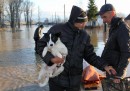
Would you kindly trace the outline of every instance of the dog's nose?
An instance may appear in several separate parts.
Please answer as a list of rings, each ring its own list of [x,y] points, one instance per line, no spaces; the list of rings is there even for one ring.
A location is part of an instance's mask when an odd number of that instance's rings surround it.
[[[53,44],[50,44],[50,46],[53,46]]]

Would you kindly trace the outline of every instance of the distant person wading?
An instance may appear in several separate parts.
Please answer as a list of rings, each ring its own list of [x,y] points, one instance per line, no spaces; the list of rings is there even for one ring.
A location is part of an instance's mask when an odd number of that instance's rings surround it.
[[[40,38],[41,40],[42,35],[42,31],[44,27],[45,26],[41,25],[37,27],[34,33],[34,37],[35,45],[35,52],[38,53],[37,50],[37,43],[39,40]]]

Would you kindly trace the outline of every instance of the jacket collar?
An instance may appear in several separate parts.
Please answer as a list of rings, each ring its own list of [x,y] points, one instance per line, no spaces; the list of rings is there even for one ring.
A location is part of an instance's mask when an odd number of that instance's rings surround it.
[[[111,35],[116,29],[123,20],[122,19],[122,18],[117,17],[113,17],[111,21],[109,32],[109,38]]]
[[[118,17],[114,16],[111,21],[110,25],[112,29],[117,27],[118,25],[119,27],[120,22],[124,20],[123,19]]]

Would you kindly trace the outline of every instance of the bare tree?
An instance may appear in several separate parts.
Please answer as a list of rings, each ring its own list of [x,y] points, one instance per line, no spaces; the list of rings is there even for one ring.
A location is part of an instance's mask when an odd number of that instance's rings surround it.
[[[11,28],[14,28],[16,26],[15,23],[16,12],[15,7],[15,0],[11,0],[9,1],[9,5],[10,17],[10,22]]]
[[[15,2],[16,12],[16,26],[17,24],[19,29],[20,28],[20,24],[21,20],[20,22],[22,11],[23,13],[23,7],[22,3],[23,5],[23,0],[17,0],[16,4]]]
[[[25,6],[24,10],[24,14],[26,25],[29,26],[31,24],[32,20],[32,7],[33,3],[28,0],[25,0],[24,5]]]
[[[33,21],[32,20],[32,10],[31,8],[30,15],[30,23],[29,23],[31,27]]]
[[[4,0],[0,0],[0,27],[5,27],[3,26],[4,22]]]
[[[17,25],[20,29],[20,20],[22,11],[23,11],[21,7],[22,7],[23,0],[8,0],[8,5],[7,3],[6,11],[8,16],[8,20],[10,23],[11,28],[15,28]]]

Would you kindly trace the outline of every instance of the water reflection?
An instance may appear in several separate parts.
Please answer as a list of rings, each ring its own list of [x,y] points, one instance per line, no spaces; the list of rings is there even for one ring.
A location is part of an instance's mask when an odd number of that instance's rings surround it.
[[[0,52],[4,51],[13,50],[25,48],[30,48],[34,47],[34,43],[33,36],[35,30],[37,26],[33,26],[30,28],[25,27],[27,26],[21,26],[21,29],[20,30],[16,30],[12,32],[10,28],[8,28],[4,31],[0,31],[0,45],[1,43],[0,48]],[[46,32],[50,26],[46,27],[45,27],[43,32]]]
[[[34,50],[34,46],[33,35],[35,30],[37,26],[32,26],[31,28],[27,28],[24,26],[22,26],[20,30],[16,30],[12,32],[11,29],[7,28],[6,30],[1,30],[0,33],[0,59],[0,91],[11,91],[16,89],[17,88],[22,88],[22,87],[34,84],[38,84],[36,82],[40,68],[41,61],[40,57],[36,54],[35,54]],[[49,27],[46,27],[45,30],[46,31]]]
[[[91,40],[91,44],[93,44],[96,54],[100,56],[104,47],[105,43],[107,38],[108,32],[104,32],[102,28],[97,28],[99,29],[93,29],[89,30],[91,29],[86,29],[86,30],[90,36]]]

